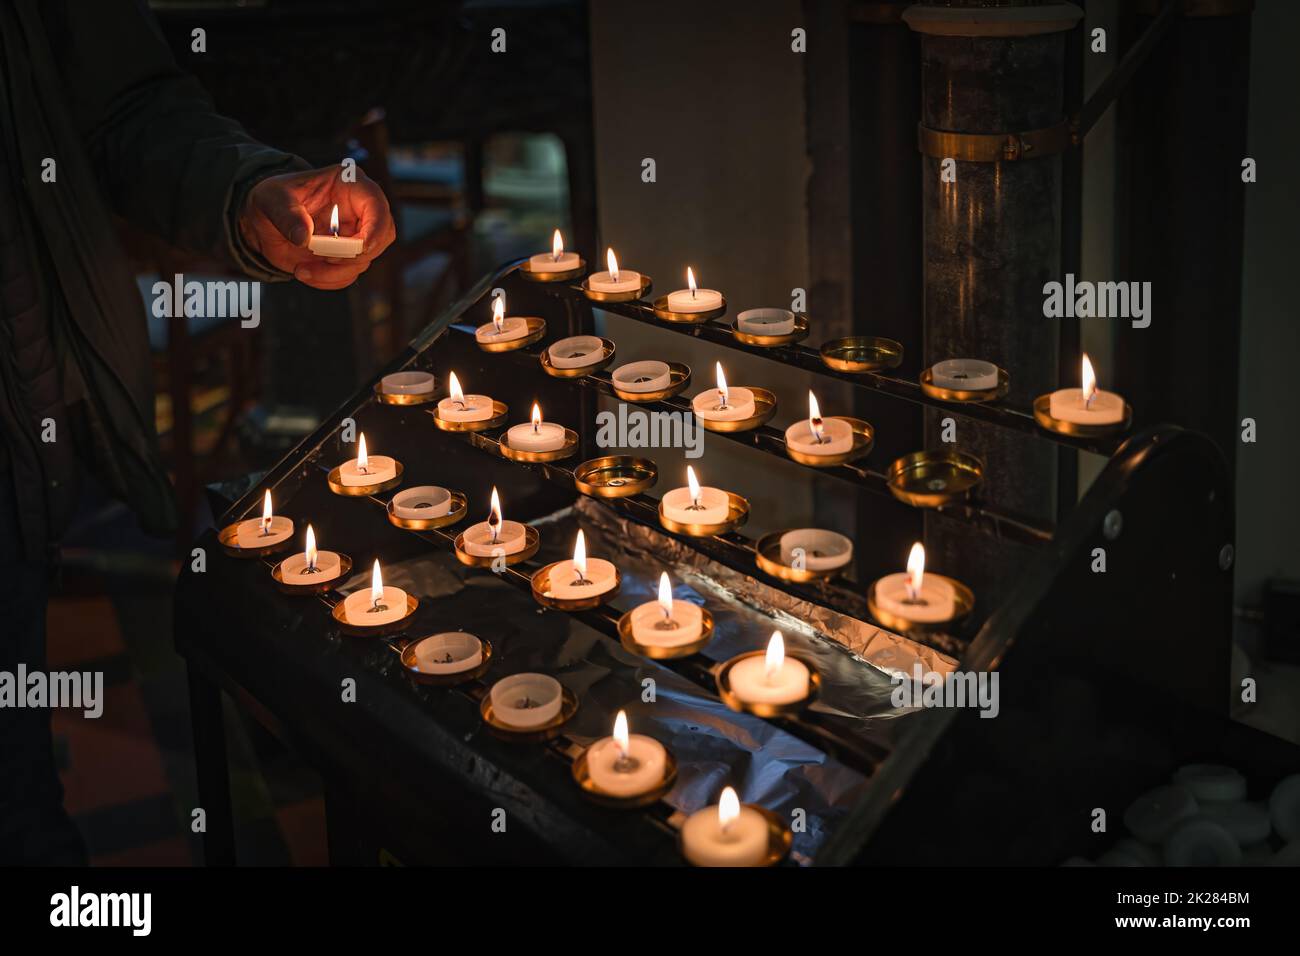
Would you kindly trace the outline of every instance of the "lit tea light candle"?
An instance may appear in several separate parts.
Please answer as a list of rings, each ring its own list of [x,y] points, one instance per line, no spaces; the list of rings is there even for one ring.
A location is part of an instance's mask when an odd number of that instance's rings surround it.
[[[280,572],[283,582],[288,585],[319,585],[335,579],[341,574],[342,563],[340,555],[330,551],[318,551],[314,530],[309,523],[306,533],[304,552],[287,557],[280,563]]]
[[[612,736],[598,739],[586,751],[587,771],[592,784],[606,795],[621,798],[632,798],[648,793],[663,785],[667,766],[667,752],[664,746],[653,738],[639,734],[629,734],[626,713],[621,709],[616,716]]]
[[[642,276],[637,272],[620,268],[613,249],[609,248],[607,252],[607,271],[594,273],[587,278],[587,286],[591,291],[603,293],[617,293],[636,292],[641,289]]]
[[[644,603],[635,608],[632,614],[632,630],[634,642],[644,646],[663,647],[678,647],[699,640],[703,631],[703,615],[700,607],[688,601],[673,601],[671,583],[667,573],[662,571],[658,591],[658,600]]]
[[[850,451],[853,446],[853,431],[848,422],[835,418],[823,418],[815,395],[809,391],[809,417],[790,426],[785,433],[786,444],[794,451],[810,455],[837,455]]]
[[[437,414],[440,419],[450,422],[471,422],[488,420],[493,414],[493,400],[488,396],[476,394],[465,395],[455,372],[450,372],[448,380],[449,397],[438,401]]]
[[[587,557],[584,532],[580,529],[577,533],[572,560],[559,561],[553,566],[549,574],[549,589],[545,592],[547,596],[562,600],[576,600],[598,596],[612,590],[617,584],[616,569],[612,563],[603,559]]]
[[[780,631],[773,631],[764,657],[750,656],[739,660],[731,666],[728,675],[732,692],[744,703],[782,705],[791,704],[807,698],[809,694],[810,671],[804,663],[785,655],[783,637]]]
[[[743,311],[736,316],[736,328],[742,333],[765,336],[788,335],[794,331],[796,320],[795,314],[788,310],[773,308],[758,308]]]
[[[363,251],[363,240],[358,237],[344,237],[339,235],[339,207],[335,203],[331,213],[329,235],[312,235],[309,239],[309,250],[317,256],[336,258],[354,258]]]
[[[676,313],[690,313],[714,310],[722,307],[723,297],[719,291],[708,289],[698,289],[693,271],[689,266],[687,270],[688,289],[675,291],[669,294],[667,304],[668,311]]]
[[[342,464],[339,469],[339,481],[345,486],[356,487],[382,484],[396,477],[396,461],[390,457],[377,455],[373,456],[368,455],[364,432],[358,437],[358,453],[356,458]]]
[[[378,626],[393,623],[406,617],[408,612],[406,592],[400,588],[384,585],[378,559],[373,564],[371,587],[351,593],[344,599],[344,618],[348,624],[355,626]]]
[[[580,268],[580,257],[575,253],[565,252],[563,239],[560,229],[555,229],[553,236],[552,252],[532,255],[529,260],[528,267],[530,271],[538,273],[566,272]]]
[[[737,421],[753,417],[756,411],[754,396],[751,390],[741,387],[729,387],[721,364],[717,361],[715,368],[717,385],[715,389],[702,392],[692,399],[692,408],[696,415],[702,419],[716,421]]]
[[[418,642],[414,649],[415,667],[421,673],[445,675],[455,674],[474,669],[483,662],[483,644],[479,638],[466,632],[457,631],[434,634]]]
[[[793,530],[783,533],[779,541],[782,563],[788,566],[811,571],[829,571],[845,566],[852,560],[853,548],[852,541],[843,535],[823,529],[806,528]]]
[[[531,422],[514,426],[507,431],[506,441],[512,450],[531,452],[545,452],[558,450],[564,446],[566,438],[565,429],[560,425],[543,421],[539,405],[535,402],[532,409]]]
[[[756,809],[741,804],[735,790],[729,786],[722,791],[718,805],[703,808],[686,819],[681,832],[683,853],[688,861],[696,866],[711,867],[741,867],[758,866],[766,863],[769,847],[769,835],[767,821]]]
[[[956,597],[952,586],[946,579],[933,575],[925,576],[925,549],[918,541],[912,547],[907,564],[907,572],[885,576],[875,583],[875,601],[880,608],[890,614],[915,623],[942,623],[950,620],[956,615]]]
[[[494,714],[498,720],[511,727],[526,729],[538,727],[549,722],[559,715],[563,702],[563,687],[558,681],[547,675],[532,673],[520,673],[496,681],[489,692]]]
[[[566,369],[577,368],[596,363],[604,358],[604,343],[599,336],[580,335],[565,338],[553,343],[548,349],[548,357],[553,367]]]
[[[931,381],[934,386],[952,390],[983,391],[998,388],[999,368],[993,363],[974,359],[958,358],[940,361],[931,367]]]
[[[1082,387],[1078,389],[1062,389],[1051,393],[1049,411],[1052,418],[1078,425],[1113,425],[1123,422],[1125,406],[1122,397],[1117,394],[1098,389],[1095,373],[1088,356],[1085,352],[1082,357]]]
[[[261,518],[247,519],[238,523],[236,530],[235,546],[241,549],[256,549],[270,547],[288,540],[294,534],[294,525],[290,518],[273,515],[271,494],[268,488],[264,494],[263,512]]]
[[[492,344],[512,341],[525,337],[529,332],[527,321],[522,317],[505,317],[505,294],[501,293],[493,298],[492,307],[492,321],[479,326],[475,331],[476,340],[481,343]]]
[[[664,495],[661,502],[664,515],[671,520],[683,524],[693,524],[712,525],[721,524],[728,520],[730,513],[729,496],[722,490],[710,487],[701,487],[691,466],[687,465],[687,487],[674,489]]]
[[[652,392],[668,388],[671,383],[671,368],[667,363],[655,360],[644,360],[630,363],[620,366],[614,370],[611,376],[613,383],[619,390],[634,393]]]
[[[465,531],[463,539],[465,551],[471,555],[479,557],[492,557],[516,553],[523,550],[526,544],[526,529],[522,523],[503,520],[501,506],[497,490],[494,486],[491,493],[490,513],[487,520],[473,525]]]

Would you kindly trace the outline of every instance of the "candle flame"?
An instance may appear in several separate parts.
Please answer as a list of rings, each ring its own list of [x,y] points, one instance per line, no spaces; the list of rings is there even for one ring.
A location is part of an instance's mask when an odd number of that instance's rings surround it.
[[[540,424],[541,424],[543,420],[538,403],[534,402],[531,415],[531,421],[534,434],[540,431]]]
[[[269,533],[272,523],[273,515],[271,494],[268,488],[264,494],[264,501],[262,517],[260,521],[260,526],[263,534]]]
[[[617,714],[612,735],[619,752],[620,760],[627,760],[629,749],[629,736],[627,716],[621,709]]]
[[[552,248],[553,260],[558,261],[561,257],[564,251],[564,245],[562,235],[558,228],[554,230]]]
[[[493,318],[493,322],[496,333],[500,334],[503,330],[504,326],[505,304],[505,297],[503,292],[494,298],[492,306]]]
[[[1084,404],[1090,406],[1095,396],[1097,390],[1096,377],[1092,364],[1087,354],[1083,352],[1082,361],[1082,392]]]
[[[720,362],[715,363],[717,387],[719,394],[719,403],[720,407],[728,405],[729,399],[729,392],[727,382]]]
[[[583,532],[580,528],[577,533],[573,555],[573,563],[576,576],[578,580],[585,580],[587,569],[587,558],[585,544],[585,537]]]
[[[765,660],[765,676],[768,683],[773,683],[783,668],[785,657],[783,635],[778,630],[773,632],[766,651]]]
[[[316,540],[312,526],[309,523],[306,534],[305,552],[306,566],[309,569],[315,569],[317,565],[318,555]]]
[[[701,495],[701,488],[693,470],[693,466],[687,465],[687,481],[691,500],[693,506],[698,507]]]
[[[615,282],[619,282],[619,264],[612,247],[607,250],[607,269],[610,275],[611,281]]]
[[[719,800],[718,809],[719,822],[721,830],[725,834],[732,822],[740,816],[740,801],[733,787],[727,786],[723,790]]]
[[[490,505],[490,510],[487,523],[491,532],[492,539],[495,543],[503,522],[502,511],[498,492],[495,486],[491,490]]]
[[[358,441],[358,452],[356,462],[358,471],[364,473],[368,471],[368,456],[366,442],[364,437],[364,433],[361,433]]]
[[[456,375],[453,370],[449,376],[449,390],[451,399],[456,402],[462,405],[464,404],[464,393]]]
[[[339,233],[339,208],[337,204],[334,204],[331,215],[330,222],[330,230],[332,236],[337,237]]]
[[[371,590],[372,605],[377,605],[382,602],[384,587],[378,558],[373,564]]]
[[[658,602],[665,615],[665,619],[670,620],[672,615],[672,609],[673,605],[671,584],[667,571],[661,573],[658,590]]]
[[[925,549],[919,541],[912,546],[907,564],[907,572],[911,578],[908,584],[909,599],[914,600],[919,599],[922,589],[925,561]]]
[[[695,298],[697,290],[697,283],[692,269],[688,265],[687,274],[688,286],[691,293],[691,297]]]
[[[810,430],[816,442],[821,443],[824,437],[823,422],[820,407],[814,394],[810,389],[809,396],[809,420]]]

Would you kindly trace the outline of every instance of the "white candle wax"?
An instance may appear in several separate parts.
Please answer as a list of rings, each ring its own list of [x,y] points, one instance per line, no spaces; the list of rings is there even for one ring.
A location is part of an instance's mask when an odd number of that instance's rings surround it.
[[[632,633],[635,641],[643,646],[668,648],[681,646],[698,640],[703,633],[703,610],[692,602],[673,600],[671,618],[666,618],[662,606],[656,601],[647,602],[635,608],[632,614]]]
[[[292,520],[287,517],[276,515],[271,518],[269,526],[263,534],[263,518],[246,519],[238,523],[236,530],[236,547],[243,549],[253,549],[274,546],[292,537],[295,529]]]
[[[753,391],[742,387],[732,387],[728,389],[727,405],[723,408],[720,390],[716,388],[701,392],[692,399],[692,407],[695,414],[703,419],[715,421],[736,421],[750,418],[755,414],[756,408]]]
[[[641,286],[641,275],[637,272],[625,269],[620,269],[616,281],[610,272],[604,271],[591,274],[587,279],[588,287],[591,291],[606,293],[615,293],[638,292]]]
[[[478,667],[482,660],[483,644],[477,637],[467,632],[458,631],[436,634],[422,640],[415,646],[416,669],[423,673],[436,674],[455,674]]]
[[[804,569],[815,571],[827,571],[847,565],[852,560],[852,541],[844,536],[828,530],[810,528],[790,530],[782,535],[779,542],[782,563],[791,567],[796,566],[796,561],[800,560]]]
[[[343,463],[340,467],[339,474],[340,481],[344,486],[353,487],[376,485],[390,480],[396,477],[396,461],[390,457],[378,455],[369,455],[366,470],[359,469],[357,458]]]
[[[324,234],[311,235],[309,242],[309,250],[317,256],[335,258],[352,258],[360,255],[363,250],[363,240],[358,237],[347,237]]]
[[[809,690],[809,670],[803,663],[788,656],[783,659],[780,668],[769,677],[767,670],[767,661],[763,655],[755,655],[739,661],[731,667],[728,678],[733,692],[745,703],[778,704],[789,704],[807,698]]]
[[[501,332],[497,331],[495,323],[490,321],[477,327],[475,331],[476,340],[481,343],[494,343],[507,342],[525,337],[528,333],[528,326],[525,318],[515,316],[503,318]]]
[[[1068,388],[1055,391],[1050,396],[1049,414],[1058,420],[1081,425],[1103,425],[1118,424],[1123,420],[1124,410],[1124,401],[1118,394],[1098,389],[1091,403],[1085,403],[1082,388]]]
[[[568,369],[581,367],[595,363],[603,357],[604,342],[597,336],[581,335],[564,338],[552,344],[548,349],[548,356],[553,367]]]
[[[284,559],[280,565],[280,572],[283,583],[291,585],[318,585],[337,579],[341,572],[341,560],[339,554],[329,551],[317,551],[315,572],[308,570],[308,560],[305,552],[292,555]]]
[[[437,407],[438,418],[448,422],[471,422],[488,420],[493,414],[493,401],[490,396],[474,394],[464,396],[463,402],[449,397],[439,401]]]
[[[492,535],[492,529],[488,522],[481,522],[473,525],[465,531],[463,540],[465,551],[472,556],[487,557],[512,554],[523,550],[526,544],[526,533],[525,526],[518,522],[506,520],[501,523],[500,530],[494,542]]]
[[[344,601],[344,617],[348,624],[359,626],[379,626],[401,620],[407,616],[407,593],[398,587],[384,586],[382,597],[376,606],[372,596],[371,588],[367,586],[348,595]]]
[[[757,308],[743,311],[736,316],[736,326],[738,330],[747,334],[770,336],[775,335],[787,335],[793,332],[795,327],[795,314],[787,310],[774,308]]]
[[[503,722],[514,727],[525,728],[535,727],[547,723],[559,714],[563,700],[563,689],[558,681],[546,675],[531,673],[520,673],[501,679],[492,686],[490,693],[493,709],[497,718]]]
[[[611,590],[616,584],[616,574],[615,567],[611,562],[596,558],[588,558],[585,575],[579,575],[573,560],[565,560],[558,562],[549,574],[549,589],[545,595],[559,599],[573,600],[597,596]]]
[[[851,426],[846,422],[837,418],[830,417],[822,419],[822,441],[818,442],[811,428],[810,422],[806,419],[795,423],[787,428],[785,438],[788,446],[797,452],[812,455],[831,455],[842,454],[851,450],[853,445],[853,434]]]
[[[706,311],[721,308],[723,301],[722,294],[716,290],[706,289],[699,289],[695,290],[685,289],[672,292],[668,295],[667,307],[669,311],[676,313],[692,313]]]
[[[611,376],[618,390],[637,393],[656,391],[669,387],[671,381],[671,370],[668,364],[660,361],[648,360],[629,363],[615,369]]]
[[[955,613],[955,594],[951,585],[947,580],[928,574],[923,576],[920,592],[915,602],[909,601],[911,575],[905,572],[885,576],[875,584],[875,601],[880,608],[893,615],[918,623],[941,623],[952,619]]]
[[[932,384],[936,387],[953,390],[983,391],[996,388],[998,384],[998,369],[996,365],[982,360],[957,358],[940,361],[931,367]]]
[[[408,519],[435,518],[445,516],[451,511],[451,495],[447,489],[436,486],[418,486],[401,491],[392,498],[392,510],[397,517]]]
[[[753,808],[741,804],[739,815],[724,828],[721,823],[717,806],[708,806],[691,815],[684,824],[681,833],[683,851],[688,861],[697,866],[710,867],[737,867],[761,865],[767,857],[769,838],[767,823],[763,816]]]
[[[663,514],[671,520],[681,523],[712,525],[720,524],[726,521],[730,515],[729,499],[726,493],[719,489],[706,486],[700,488],[699,502],[693,500],[689,487],[677,488],[666,493],[662,499]]]
[[[434,377],[431,373],[419,371],[409,371],[389,374],[381,378],[381,391],[386,394],[427,394],[433,392],[435,385]]]
[[[521,424],[511,427],[507,433],[506,440],[510,448],[517,451],[540,452],[554,451],[562,448],[565,442],[565,430],[562,425],[546,422]]]
[[[570,271],[579,268],[580,258],[575,252],[561,252],[557,258],[553,253],[543,253],[530,256],[528,267],[530,271],[538,273],[546,273]]]
[[[626,798],[638,796],[654,789],[663,782],[667,758],[666,750],[658,741],[645,735],[631,734],[628,738],[628,753],[625,761],[614,737],[605,737],[592,744],[586,752],[587,769],[591,781],[598,789],[611,796]]]

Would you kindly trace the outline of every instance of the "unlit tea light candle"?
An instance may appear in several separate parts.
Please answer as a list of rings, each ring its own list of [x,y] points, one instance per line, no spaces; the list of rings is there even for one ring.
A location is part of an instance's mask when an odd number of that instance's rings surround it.
[[[535,728],[550,722],[560,713],[563,700],[563,687],[557,680],[546,675],[533,673],[521,673],[501,679],[492,686],[490,693],[493,710],[498,720],[510,726],[525,729]]]
[[[534,403],[530,423],[513,426],[507,432],[506,441],[510,448],[517,451],[532,452],[546,452],[558,450],[564,446],[566,439],[565,429],[560,425],[543,421],[539,405]]]
[[[853,432],[848,422],[835,418],[823,418],[815,395],[809,391],[809,418],[795,423],[786,430],[785,437],[788,447],[803,454],[825,456],[842,454],[851,450],[853,446]]]
[[[642,280],[641,275],[637,272],[620,268],[614,251],[611,247],[607,252],[607,271],[594,273],[587,278],[587,286],[589,290],[601,293],[616,293],[639,292]]]
[[[1050,396],[1049,414],[1053,419],[1079,425],[1109,425],[1122,423],[1124,416],[1124,401],[1120,395],[1097,389],[1096,377],[1091,363],[1086,353],[1082,357],[1082,387],[1078,389],[1063,389],[1053,392]]]
[[[509,342],[525,337],[528,333],[527,321],[521,317],[506,317],[505,312],[505,297],[502,293],[495,296],[492,303],[492,320],[478,327],[475,331],[476,340],[480,343],[489,344]]]
[[[494,486],[491,493],[489,520],[473,525],[464,532],[463,543],[466,553],[478,557],[492,557],[516,553],[523,550],[526,544],[526,527],[521,523],[503,520],[501,506],[497,490]]]
[[[549,572],[547,596],[563,600],[577,600],[599,596],[613,589],[617,582],[616,570],[613,564],[605,560],[587,557],[584,532],[578,530],[573,559],[557,562]]]
[[[699,394],[692,399],[692,407],[695,414],[702,419],[713,421],[740,421],[754,416],[756,408],[753,392],[746,388],[728,386],[721,364],[718,361],[715,365],[717,387]]]
[[[587,769],[591,783],[604,794],[619,798],[633,798],[650,792],[663,784],[667,763],[667,750],[654,738],[638,734],[629,734],[626,713],[620,709],[616,717],[612,736],[599,739],[588,748],[586,754]]]
[[[352,258],[360,255],[363,250],[363,240],[359,237],[344,237],[339,235],[339,206],[334,204],[331,214],[329,235],[320,234],[312,235],[309,239],[309,251],[318,256],[333,258]]]
[[[767,336],[790,335],[795,329],[795,314],[787,310],[775,308],[757,308],[743,311],[736,316],[736,328],[746,334]]]
[[[616,368],[612,374],[613,383],[620,391],[639,393],[658,391],[669,387],[671,380],[671,367],[666,363],[654,359],[629,363]]]
[[[996,388],[998,384],[998,367],[992,363],[976,359],[958,358],[940,361],[931,367],[931,381],[934,386],[951,390],[984,391]]]
[[[576,253],[565,252],[563,240],[560,230],[556,229],[553,235],[553,245],[552,252],[532,255],[529,260],[528,267],[530,271],[537,273],[548,273],[572,271],[580,267],[580,258]]]
[[[790,567],[812,571],[828,571],[845,566],[851,561],[853,552],[852,541],[843,535],[828,530],[808,528],[788,531],[781,536],[779,543],[782,563]]]
[[[700,607],[688,601],[674,601],[668,572],[662,572],[660,578],[657,601],[643,603],[633,610],[631,622],[633,640],[641,646],[671,648],[689,644],[699,639],[703,632],[703,613]]]
[[[488,396],[475,394],[465,395],[455,373],[451,371],[448,382],[449,397],[438,401],[437,416],[444,421],[464,423],[489,420],[493,414],[493,400]]]
[[[444,675],[460,673],[478,667],[483,660],[483,646],[481,640],[468,632],[457,631],[435,634],[420,641],[414,649],[415,669],[422,673]]]
[[[280,573],[282,581],[288,585],[320,585],[340,577],[342,567],[340,555],[334,552],[318,550],[313,528],[309,523],[306,533],[304,552],[287,557],[280,563]]]
[[[716,290],[706,289],[698,289],[692,268],[688,267],[687,272],[688,288],[670,293],[667,298],[667,308],[670,312],[686,314],[713,310],[721,307],[723,303],[722,294]]]
[[[722,792],[718,805],[703,808],[686,819],[681,832],[683,853],[690,863],[704,867],[749,867],[762,865],[767,859],[769,844],[768,822],[757,810],[741,804],[734,788],[726,787]]]
[[[257,549],[275,546],[289,539],[294,534],[294,525],[290,518],[273,515],[271,494],[268,488],[264,494],[263,515],[259,518],[242,520],[236,527],[235,546],[241,549]]]
[[[604,344],[601,338],[596,336],[581,335],[564,338],[552,344],[548,349],[548,354],[551,364],[556,368],[566,369],[579,368],[600,361],[604,354]]]
[[[891,614],[916,623],[941,623],[951,620],[956,612],[956,599],[952,586],[947,580],[924,574],[925,558],[924,546],[917,542],[911,549],[906,572],[886,576],[877,581],[875,587],[875,601],[880,608]]]
[[[416,395],[433,393],[435,386],[435,380],[432,374],[422,371],[406,371],[386,375],[381,380],[381,391],[386,394],[395,395]]]
[[[408,613],[406,592],[400,588],[383,585],[379,562],[377,558],[373,565],[371,587],[351,593],[344,599],[344,618],[348,624],[356,626],[380,626],[402,620]]]
[[[451,494],[447,489],[437,486],[416,486],[399,492],[392,498],[392,511],[397,517],[405,519],[425,519],[442,517],[450,513],[452,501]]]
[[[339,481],[346,487],[361,487],[381,484],[396,477],[396,461],[390,457],[377,455],[371,457],[368,453],[364,433],[358,436],[358,453],[357,458],[343,463],[339,468]]]
[[[664,515],[671,520],[683,524],[717,525],[727,521],[730,514],[730,504],[728,495],[720,489],[699,485],[692,466],[687,465],[687,487],[674,489],[664,495],[661,502]]]
[[[746,657],[732,665],[727,675],[732,692],[744,703],[753,704],[786,705],[808,698],[810,673],[806,665],[785,655],[783,637],[779,631],[773,631],[765,655]]]

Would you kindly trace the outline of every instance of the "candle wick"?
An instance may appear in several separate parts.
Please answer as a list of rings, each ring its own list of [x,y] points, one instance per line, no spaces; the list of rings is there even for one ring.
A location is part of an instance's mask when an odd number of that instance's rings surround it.
[[[382,599],[375,599],[371,609],[366,613],[376,613],[388,610],[388,606],[382,602]]]
[[[613,766],[614,770],[619,773],[632,773],[640,767],[640,761],[636,758],[631,756],[629,752],[620,748],[619,756]]]
[[[575,577],[572,586],[590,586],[594,583],[587,579],[582,571],[575,567]]]

